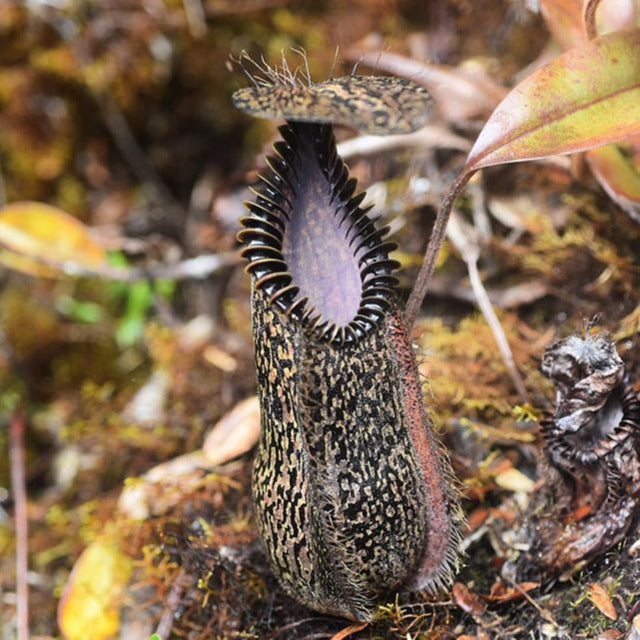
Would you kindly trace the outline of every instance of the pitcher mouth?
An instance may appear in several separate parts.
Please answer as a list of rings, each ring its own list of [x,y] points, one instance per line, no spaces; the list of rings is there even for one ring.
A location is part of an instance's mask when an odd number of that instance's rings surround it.
[[[397,246],[384,240],[390,228],[378,228],[367,214],[371,207],[361,208],[365,193],[354,195],[357,181],[349,178],[347,168],[338,155],[331,125],[290,122],[279,129],[283,139],[274,145],[276,155],[266,158],[271,171],[260,177],[255,201],[244,203],[251,215],[240,219],[244,228],[237,237],[245,247],[241,253],[249,262],[246,270],[254,277],[254,286],[264,291],[273,305],[288,317],[299,323],[317,339],[338,346],[356,343],[374,329],[394,301],[397,279],[391,274],[400,265],[388,256]]]

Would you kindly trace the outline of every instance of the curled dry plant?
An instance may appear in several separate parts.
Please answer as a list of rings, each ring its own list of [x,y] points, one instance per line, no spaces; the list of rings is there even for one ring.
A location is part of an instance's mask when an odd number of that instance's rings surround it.
[[[640,506],[640,462],[638,455],[640,420],[640,397],[630,382],[623,362],[610,339],[603,335],[572,336],[548,348],[543,359],[542,370],[555,384],[557,396],[555,415],[542,423],[547,465],[545,481],[550,498],[549,511],[537,517],[535,546],[543,564],[552,569],[561,570],[605,552],[622,539],[638,514]]]

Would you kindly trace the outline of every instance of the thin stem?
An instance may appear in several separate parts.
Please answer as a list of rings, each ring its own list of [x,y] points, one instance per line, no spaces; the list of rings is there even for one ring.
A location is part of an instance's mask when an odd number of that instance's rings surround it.
[[[139,181],[150,186],[165,203],[175,204],[175,200],[168,188],[162,181],[148,160],[145,153],[137,141],[124,114],[115,101],[109,96],[103,95],[98,97],[105,123],[117,147]]]
[[[600,0],[586,0],[583,7],[583,31],[588,39],[592,39],[597,36],[597,32],[595,19],[595,15],[600,2]]]
[[[345,628],[340,631],[331,637],[331,640],[343,640],[348,637],[368,627],[370,623],[366,622],[360,623],[352,624]]]
[[[14,501],[15,534],[16,538],[16,587],[17,603],[16,608],[17,630],[17,640],[29,640],[28,617],[28,584],[27,580],[28,564],[28,538],[27,505],[24,453],[24,442],[25,420],[23,410],[18,408],[12,416],[9,429],[11,477]]]
[[[192,580],[183,566],[174,581],[167,598],[164,611],[156,629],[155,634],[163,640],[167,640],[171,632],[173,626],[175,613],[179,606],[185,589],[191,584]]]
[[[0,206],[3,207],[7,204],[7,197],[6,188],[1,166],[0,167]]]
[[[206,16],[201,0],[183,0],[183,4],[190,32],[193,37],[199,39],[207,34]]]
[[[466,264],[473,293],[477,303],[487,323],[491,330],[513,384],[523,402],[528,402],[527,392],[517,367],[506,336],[492,305],[479,273],[478,266],[480,255],[480,246],[479,239],[482,235],[478,229],[470,226],[454,211],[447,231],[447,235],[459,253]]]
[[[184,260],[174,264],[159,264],[144,268],[133,267],[127,268],[112,267],[108,265],[86,266],[69,261],[63,262],[48,259],[39,255],[36,262],[52,268],[59,273],[74,277],[95,277],[122,282],[134,282],[158,279],[177,280],[204,279],[218,272],[224,268],[237,265],[241,260],[238,252],[232,251],[218,254],[205,254]]]
[[[513,384],[523,402],[528,402],[528,394],[515,362],[506,336],[485,289],[478,271],[477,262],[475,259],[466,262],[471,286],[480,309],[491,330]]]
[[[454,202],[462,191],[474,172],[464,171],[458,178],[446,194],[437,213],[431,236],[428,243],[422,265],[408,300],[405,312],[405,319],[409,329],[413,326],[418,315],[429,286],[434,269],[436,260],[445,237],[447,225]]]

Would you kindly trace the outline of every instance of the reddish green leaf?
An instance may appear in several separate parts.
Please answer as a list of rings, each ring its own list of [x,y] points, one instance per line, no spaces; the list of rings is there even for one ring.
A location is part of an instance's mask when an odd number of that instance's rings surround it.
[[[639,169],[617,145],[608,145],[587,152],[587,159],[593,173],[607,194],[636,221],[640,222],[640,176]],[[586,39],[582,23],[582,0],[541,0],[541,9],[548,26],[554,37],[564,48],[575,46]],[[636,9],[633,0],[607,0],[598,7],[597,16],[598,33],[604,33],[638,25],[640,18],[640,7]]]
[[[549,29],[553,36],[560,46],[566,49],[578,45],[581,41],[585,39],[582,26],[582,0],[541,0],[540,5],[541,12]]]
[[[466,167],[468,172],[488,166],[586,150],[632,137],[640,134],[640,29],[613,33],[595,39],[568,51],[527,78],[512,90],[496,109],[485,126],[471,152]]]
[[[583,10],[583,0],[541,0],[540,5],[541,12],[555,40],[565,49],[579,45],[581,41],[587,39],[584,29],[582,16]],[[596,23],[598,34],[602,34],[640,26],[640,9],[637,5],[637,0],[604,0],[598,7],[596,15]]]
[[[609,196],[635,220],[640,223],[640,167],[628,156],[624,153],[623,149],[615,145],[607,146],[589,151],[586,157],[594,174]]]

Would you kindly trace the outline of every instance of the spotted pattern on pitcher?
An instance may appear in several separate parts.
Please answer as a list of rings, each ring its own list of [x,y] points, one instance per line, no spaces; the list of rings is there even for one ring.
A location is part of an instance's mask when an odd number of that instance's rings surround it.
[[[399,587],[415,570],[426,546],[429,496],[408,431],[397,426],[403,410],[395,372],[379,365],[381,353],[394,368],[394,346],[386,339],[384,323],[359,345],[338,350],[307,339],[300,327],[291,324],[269,304],[264,293],[256,289],[253,300],[254,332],[263,429],[253,475],[253,491],[260,530],[273,567],[286,591],[314,609],[355,619],[370,619],[376,599]]]
[[[261,411],[261,436],[252,479],[254,503],[261,538],[275,574],[288,594],[315,610],[356,620],[373,620],[376,605],[403,588],[434,591],[450,583],[457,564],[460,514],[448,459],[437,442],[425,410],[415,357],[397,295],[396,262],[389,257],[396,245],[385,240],[389,228],[376,226],[337,151],[331,124],[338,122],[376,133],[407,132],[421,125],[430,100],[427,93],[405,80],[352,76],[317,84],[297,82],[295,72],[260,66],[267,79],[234,95],[236,106],[259,117],[285,117],[287,121],[259,179],[239,236],[252,282],[252,314],[258,389]]]
[[[383,76],[363,76],[353,75],[328,80],[321,83],[308,85],[300,83],[294,85],[280,84],[259,85],[238,90],[233,95],[233,103],[239,109],[252,116],[269,119],[283,119],[291,121],[339,124],[352,127],[362,132],[378,135],[410,133],[424,126],[431,117],[433,109],[433,100],[426,89],[407,79]]]

